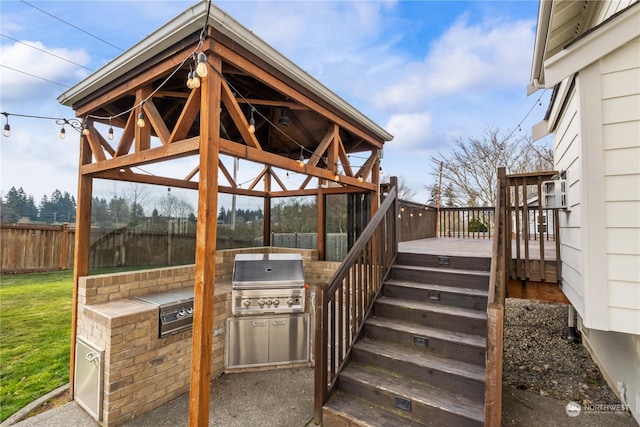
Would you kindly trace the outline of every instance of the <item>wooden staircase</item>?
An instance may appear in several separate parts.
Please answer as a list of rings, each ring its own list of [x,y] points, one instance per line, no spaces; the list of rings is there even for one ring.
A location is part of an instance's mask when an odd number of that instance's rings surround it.
[[[362,337],[353,345],[350,361],[338,375],[336,387],[322,409],[323,426],[484,426],[485,368],[487,325],[487,305],[490,258],[442,257],[421,254],[399,253],[389,277],[383,284],[382,292],[375,302],[373,312],[365,321]]]

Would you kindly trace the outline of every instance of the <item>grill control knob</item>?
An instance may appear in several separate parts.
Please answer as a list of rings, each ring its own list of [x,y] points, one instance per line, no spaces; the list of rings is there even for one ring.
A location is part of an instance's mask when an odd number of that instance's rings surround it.
[[[250,300],[245,300],[243,303],[244,307],[247,308],[251,305],[251,304]]]
[[[178,312],[176,316],[178,317],[176,318],[181,318],[186,316],[186,311],[184,310],[182,310]]]
[[[272,304],[272,300],[267,300],[266,303],[267,306],[271,306]]]
[[[188,315],[192,315],[193,313],[193,308],[188,308],[186,311],[186,312]]]
[[[265,301],[261,299],[258,303],[260,307],[263,307],[265,305]]]
[[[293,303],[294,303],[293,299],[289,298],[287,301],[287,305],[290,307],[292,307]]]
[[[280,302],[278,301],[280,300],[277,299],[273,300],[273,304],[276,308],[278,306]]]

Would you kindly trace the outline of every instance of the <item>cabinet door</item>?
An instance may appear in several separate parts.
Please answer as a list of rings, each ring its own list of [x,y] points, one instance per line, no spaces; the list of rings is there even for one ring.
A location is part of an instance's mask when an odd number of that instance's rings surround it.
[[[251,365],[262,364],[268,363],[269,327],[269,320],[264,318],[254,319],[235,319],[229,320],[228,331],[229,336],[227,354],[227,366]]]
[[[269,356],[269,363],[306,361],[308,358],[308,315],[302,315],[298,316],[294,315],[289,317],[273,318],[269,319],[270,325]]]

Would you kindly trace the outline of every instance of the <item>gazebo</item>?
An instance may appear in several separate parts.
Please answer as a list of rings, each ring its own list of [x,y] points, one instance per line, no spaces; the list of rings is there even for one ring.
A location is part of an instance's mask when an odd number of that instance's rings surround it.
[[[59,97],[59,102],[72,108],[83,123],[80,145],[74,273],[74,305],[72,319],[72,350],[75,346],[79,279],[88,275],[93,180],[102,179],[150,184],[197,190],[198,194],[189,420],[191,425],[207,425],[209,414],[209,394],[215,265],[218,201],[220,193],[264,198],[264,244],[269,245],[271,198],[287,196],[316,196],[318,209],[318,258],[324,259],[325,197],[331,194],[349,194],[349,217],[359,231],[377,209],[379,198],[379,164],[384,143],[392,139],[391,135],[209,1],[198,2]],[[241,188],[220,155],[228,159],[242,159],[262,166],[249,188]],[[183,171],[182,176],[166,176],[141,172],[140,166],[167,162],[193,157],[195,167]],[[291,189],[279,175],[284,170],[307,176],[300,186]],[[356,168],[350,161],[352,153],[367,160]],[[71,352],[71,385],[76,360]]]

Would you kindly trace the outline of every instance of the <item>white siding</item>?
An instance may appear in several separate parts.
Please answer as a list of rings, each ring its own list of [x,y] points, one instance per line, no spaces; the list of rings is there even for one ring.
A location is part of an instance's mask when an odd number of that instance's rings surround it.
[[[607,250],[609,298],[609,329],[623,332],[640,334],[640,39],[636,39],[600,60],[603,134],[604,138],[603,153],[605,189]]]
[[[568,96],[567,104],[558,120],[554,134],[555,152],[555,170],[566,170],[568,183],[567,194],[569,206],[568,212],[560,215],[562,270],[562,290],[580,315],[584,315],[584,297],[583,258],[582,254],[580,197],[581,189],[580,139],[580,129],[577,94],[575,87]]]
[[[636,421],[640,419],[640,335],[635,335],[612,332],[605,332],[594,330],[587,330],[583,329],[583,340],[599,366],[604,367],[603,374],[612,389],[618,394],[618,384],[624,384],[624,398]],[[616,403],[614,402],[597,402],[601,403]]]

